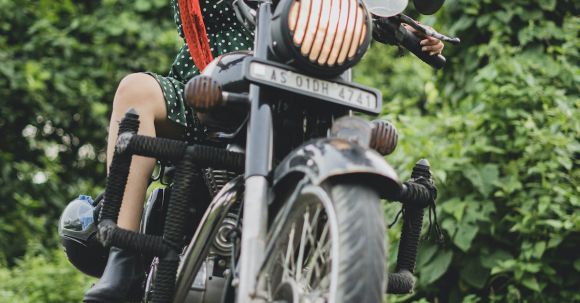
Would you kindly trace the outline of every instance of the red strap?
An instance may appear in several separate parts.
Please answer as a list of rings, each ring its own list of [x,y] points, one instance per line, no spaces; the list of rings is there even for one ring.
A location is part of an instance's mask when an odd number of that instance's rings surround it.
[[[213,59],[201,10],[199,3],[199,0],[180,0],[178,2],[183,29],[192,59],[199,70],[202,71]]]

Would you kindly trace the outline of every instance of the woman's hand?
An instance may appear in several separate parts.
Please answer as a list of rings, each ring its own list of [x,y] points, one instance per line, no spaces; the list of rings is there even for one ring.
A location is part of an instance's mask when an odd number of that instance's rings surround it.
[[[408,24],[402,24],[404,25],[406,29],[419,36],[424,38],[420,43],[423,52],[428,52],[431,56],[438,55],[442,54],[443,48],[444,50],[444,45],[442,41],[438,39],[431,37],[426,37],[421,33],[417,31],[413,28],[412,27],[407,25]]]

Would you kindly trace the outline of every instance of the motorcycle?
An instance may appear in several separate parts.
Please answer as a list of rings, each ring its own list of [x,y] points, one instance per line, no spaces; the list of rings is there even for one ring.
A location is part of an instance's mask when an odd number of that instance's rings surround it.
[[[148,272],[143,295],[143,302],[336,302],[341,303],[382,302],[385,293],[411,293],[416,279],[413,275],[425,209],[435,209],[436,189],[427,159],[418,161],[409,180],[403,183],[383,157],[394,151],[398,138],[396,129],[389,121],[377,120],[370,123],[352,115],[357,112],[376,116],[382,111],[382,96],[378,90],[353,83],[350,72],[366,52],[372,40],[404,47],[436,69],[446,65],[442,55],[431,56],[421,51],[420,38],[408,29],[455,44],[460,39],[446,37],[402,14],[408,4],[407,0],[303,0],[257,1],[254,7],[243,0],[233,0],[232,5],[243,24],[255,30],[254,52],[236,52],[217,57],[205,70],[186,85],[185,99],[208,129],[209,145],[189,145],[185,142],[137,135],[139,115],[131,109],[122,121],[103,200],[97,211],[97,237],[104,247],[115,246],[141,252]],[[170,165],[172,170],[163,170],[161,180],[170,179],[170,188],[155,191],[147,204],[140,234],[123,230],[116,223],[133,155],[152,157]],[[404,220],[395,273],[387,273],[386,232],[381,199],[402,202]],[[421,13],[430,14],[438,10],[444,1],[416,1],[415,6]]]

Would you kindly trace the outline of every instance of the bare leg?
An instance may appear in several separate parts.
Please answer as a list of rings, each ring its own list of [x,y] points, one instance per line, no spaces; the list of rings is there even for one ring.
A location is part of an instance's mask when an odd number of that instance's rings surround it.
[[[113,105],[113,110],[110,122],[107,150],[107,168],[110,166],[117,138],[119,123],[128,109],[133,108],[140,114],[140,122],[139,135],[154,136],[158,133],[165,136],[179,133],[179,126],[167,121],[166,107],[162,91],[158,83],[153,77],[143,73],[129,75],[122,80],[117,90]],[[156,163],[156,159],[134,156],[132,162],[128,180],[118,220],[118,227],[138,232],[147,187],[147,183]]]
[[[133,74],[124,78],[121,82],[115,96],[109,131],[107,154],[107,165],[110,166],[117,138],[118,124],[129,108],[133,108],[140,114],[140,125],[139,134],[150,136],[167,136],[179,134],[179,127],[166,119],[166,108],[162,91],[157,81],[151,76],[144,74]],[[134,251],[114,247],[110,248],[108,260],[101,279],[84,295],[83,302],[118,302],[135,299],[141,296],[140,289],[143,276],[143,268]],[[122,228],[134,231],[138,231],[146,191],[147,183],[155,164],[155,159],[134,156],[131,166],[127,184],[117,224]]]

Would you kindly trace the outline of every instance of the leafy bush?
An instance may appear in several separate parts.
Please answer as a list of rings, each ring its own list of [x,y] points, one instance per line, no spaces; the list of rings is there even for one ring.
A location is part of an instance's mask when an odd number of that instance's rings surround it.
[[[393,61],[384,60],[385,53],[374,52],[366,58],[367,65],[358,74],[361,81],[372,84],[390,83],[383,91],[386,95],[385,115],[395,121],[402,135],[398,151],[387,160],[398,165],[405,176],[418,158],[427,156],[431,161],[440,186],[439,205],[439,219],[448,239],[446,245],[427,244],[422,247],[418,262],[418,292],[413,296],[391,299],[406,301],[422,298],[444,302],[570,302],[580,300],[574,286],[580,283],[580,261],[578,257],[580,221],[577,211],[580,201],[580,121],[578,34],[580,29],[579,4],[571,1],[480,1],[458,0],[448,2],[445,10],[436,21],[436,27],[463,37],[461,47],[448,47],[449,67],[433,75],[412,58]],[[427,23],[434,22],[434,18],[424,18]],[[397,229],[390,233],[396,237]]]
[[[66,203],[81,193],[97,194],[102,189],[105,177],[104,152],[110,106],[116,86],[122,77],[130,72],[150,70],[166,74],[179,46],[168,1],[164,0],[147,1],[143,0],[129,2],[112,0],[96,1],[47,1],[0,0],[0,146],[0,241],[0,259],[5,258],[12,265],[16,257],[24,255],[27,241],[33,237],[43,240],[44,244],[53,247],[57,244],[54,239],[55,221]]]
[[[430,159],[440,188],[438,215],[448,240],[443,246],[428,241],[420,248],[417,292],[411,296],[389,297],[390,301],[441,302],[580,302],[575,286],[580,283],[579,235],[580,159],[580,84],[579,57],[580,3],[568,0],[525,0],[503,1],[448,0],[445,9],[435,17],[423,17],[424,22],[463,38],[461,47],[446,47],[449,66],[437,74],[411,55],[400,59],[395,48],[376,44],[355,72],[358,81],[381,89],[385,97],[384,117],[395,121],[401,135],[398,150],[386,159],[397,167],[402,179],[407,178],[415,161],[424,156]],[[80,193],[97,194],[104,184],[104,141],[112,97],[118,81],[127,73],[148,70],[165,73],[179,46],[167,0],[38,1],[0,0],[0,201],[0,265],[0,300],[4,302],[77,302],[91,281],[76,274],[56,248],[55,222],[66,202]],[[396,256],[398,227],[391,230],[391,256]],[[398,205],[387,205],[387,212],[392,219]],[[39,243],[27,251],[27,242]]]
[[[94,279],[91,279],[85,276],[72,267],[61,250],[50,250],[46,251],[39,243],[28,247],[27,255],[18,261],[16,265],[10,269],[0,268],[0,301],[4,302],[19,303],[61,303],[78,302],[82,297],[85,290],[89,288]]]

